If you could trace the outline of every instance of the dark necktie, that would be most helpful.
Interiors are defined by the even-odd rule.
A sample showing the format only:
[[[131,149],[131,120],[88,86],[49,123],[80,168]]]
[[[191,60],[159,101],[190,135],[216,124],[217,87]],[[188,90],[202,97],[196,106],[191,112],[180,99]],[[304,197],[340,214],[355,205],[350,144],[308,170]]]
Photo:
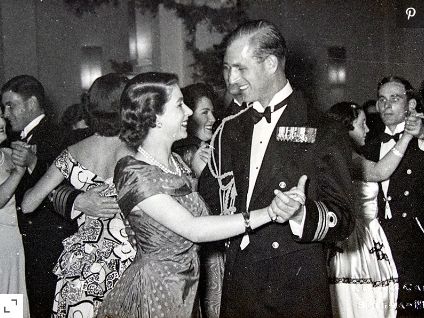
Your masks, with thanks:
[[[266,107],[263,113],[259,112],[255,109],[252,106],[251,113],[251,114],[254,124],[258,123],[264,116],[267,122],[267,123],[271,123],[271,114],[272,114],[270,105],[267,107]],[[276,111],[287,104],[285,101],[287,100],[283,100],[282,102],[274,106],[274,112]]]
[[[395,135],[391,135],[387,133],[383,132],[380,137],[381,142],[386,143],[390,141],[392,138],[396,143],[399,139],[401,134],[403,134],[403,130],[402,132],[394,134]]]

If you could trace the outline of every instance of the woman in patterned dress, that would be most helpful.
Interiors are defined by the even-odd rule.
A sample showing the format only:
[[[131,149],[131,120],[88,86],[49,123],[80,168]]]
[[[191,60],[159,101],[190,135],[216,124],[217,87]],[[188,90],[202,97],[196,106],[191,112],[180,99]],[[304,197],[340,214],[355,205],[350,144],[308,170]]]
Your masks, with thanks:
[[[335,317],[371,317],[375,318],[396,317],[396,306],[398,290],[398,276],[387,238],[377,219],[377,202],[378,186],[377,181],[387,180],[400,163],[402,156],[413,136],[418,134],[420,125],[414,125],[420,122],[411,117],[405,124],[405,131],[391,151],[378,162],[373,162],[366,159],[357,152],[359,148],[365,144],[365,137],[369,130],[366,124],[365,112],[358,104],[350,102],[341,102],[332,106],[328,112],[329,116],[345,124],[350,136],[354,150],[352,154],[352,176],[355,193],[355,214],[356,224],[354,230],[347,240],[341,241],[330,256],[329,263],[330,288],[332,296],[333,313]]]
[[[53,317],[94,317],[103,298],[114,286],[119,278],[135,256],[135,251],[128,242],[122,217],[120,213],[111,218],[94,218],[74,210],[78,220],[79,228],[78,232],[63,241],[64,249],[57,263],[54,271],[58,277],[55,299],[53,306]],[[65,179],[69,181],[76,189],[86,191],[93,187],[101,187],[103,196],[115,196],[116,194],[112,181],[113,171],[116,163],[121,157],[134,153],[118,138],[119,128],[119,103],[120,95],[127,81],[126,77],[118,74],[110,73],[97,79],[90,88],[88,108],[89,118],[89,124],[93,131],[93,135],[69,147],[61,153],[46,173],[35,186],[26,192],[21,208],[25,213],[33,211],[51,191]]]
[[[121,118],[122,122],[121,137],[129,146],[137,150],[135,155],[122,158],[115,168],[114,181],[118,194],[118,204],[135,233],[137,244],[137,254],[134,261],[122,276],[112,291],[106,297],[99,310],[97,317],[129,318],[148,317],[175,317],[186,318],[199,316],[199,305],[198,292],[199,270],[198,243],[223,239],[245,233],[246,229],[250,230],[269,222],[277,210],[275,205],[280,202],[275,197],[269,207],[249,212],[222,216],[209,216],[207,208],[203,200],[196,191],[196,180],[192,178],[190,169],[177,154],[171,152],[171,147],[174,142],[187,136],[187,121],[192,112],[184,103],[176,75],[164,73],[143,73],[131,79],[124,90],[121,100]],[[304,194],[297,187],[283,194],[277,190],[279,196],[295,195],[300,202]],[[301,203],[297,203],[292,207],[288,208],[292,213],[298,209]]]

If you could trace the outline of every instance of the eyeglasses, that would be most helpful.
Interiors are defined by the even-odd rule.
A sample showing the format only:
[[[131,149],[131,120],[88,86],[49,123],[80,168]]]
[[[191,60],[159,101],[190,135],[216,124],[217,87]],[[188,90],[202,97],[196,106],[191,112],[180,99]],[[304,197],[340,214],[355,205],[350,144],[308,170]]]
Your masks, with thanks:
[[[399,94],[391,95],[389,99],[386,99],[386,98],[382,96],[378,98],[377,102],[377,106],[385,106],[389,103],[391,105],[400,101],[404,99],[406,93],[401,94],[403,95]]]

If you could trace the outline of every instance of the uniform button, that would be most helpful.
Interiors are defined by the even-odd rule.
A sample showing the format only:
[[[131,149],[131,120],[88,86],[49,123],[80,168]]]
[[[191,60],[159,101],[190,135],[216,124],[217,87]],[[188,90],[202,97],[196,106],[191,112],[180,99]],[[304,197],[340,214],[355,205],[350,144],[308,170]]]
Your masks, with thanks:
[[[28,224],[31,225],[32,225],[32,221],[28,221]]]
[[[403,218],[407,217],[407,213],[403,212],[405,213],[401,213],[403,214],[401,215]]]
[[[273,248],[276,249],[279,247],[279,243],[277,242],[273,242],[272,245]]]
[[[62,229],[63,227],[62,226],[58,226],[58,229]]]
[[[404,194],[405,196],[409,196],[409,191],[405,191]]]
[[[282,182],[279,183],[279,187],[283,189],[285,189],[287,185],[286,184],[286,183],[282,181]]]
[[[408,175],[412,173],[412,170],[411,169],[407,169],[407,173]]]
[[[391,201],[392,200],[391,196],[388,196],[387,199],[387,201]]]

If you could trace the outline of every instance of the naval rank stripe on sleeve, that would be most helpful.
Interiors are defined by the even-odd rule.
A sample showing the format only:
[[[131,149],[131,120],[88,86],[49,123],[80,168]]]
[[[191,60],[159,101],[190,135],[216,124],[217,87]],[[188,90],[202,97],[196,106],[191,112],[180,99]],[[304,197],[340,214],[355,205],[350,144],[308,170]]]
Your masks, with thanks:
[[[329,225],[327,218],[328,209],[325,204],[319,201],[314,201],[317,207],[318,213],[318,222],[317,229],[314,236],[313,241],[321,241],[326,235],[328,231]]]

